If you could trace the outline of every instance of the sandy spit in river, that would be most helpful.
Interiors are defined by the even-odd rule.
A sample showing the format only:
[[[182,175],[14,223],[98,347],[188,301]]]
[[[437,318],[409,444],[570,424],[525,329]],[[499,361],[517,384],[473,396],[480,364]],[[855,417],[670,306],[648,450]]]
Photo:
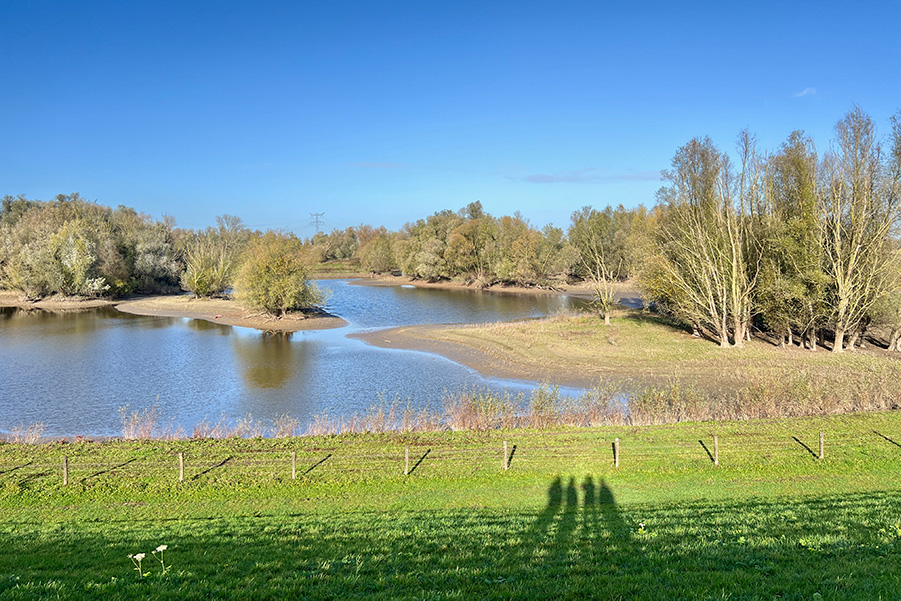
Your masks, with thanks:
[[[402,286],[414,286],[418,288],[425,288],[445,290],[482,290],[487,292],[526,295],[550,295],[565,294],[573,296],[590,297],[592,293],[587,285],[561,285],[551,288],[496,285],[485,288],[478,288],[458,280],[443,280],[432,282],[416,279],[406,276],[378,275],[352,280],[349,284],[356,285],[379,287]]]
[[[303,330],[333,329],[347,325],[346,321],[338,317],[327,314],[293,312],[281,318],[276,318],[242,307],[233,300],[223,299],[196,299],[189,296],[156,296],[124,301],[116,304],[116,309],[122,312],[140,315],[151,316],[194,318],[227,325],[254,328],[259,330],[275,332],[291,332]]]
[[[481,290],[493,293],[525,295],[565,295],[583,298],[591,298],[595,295],[589,283],[582,282],[573,284],[556,284],[552,287],[536,287],[510,286],[498,284],[485,288],[479,288],[458,280],[443,280],[435,282],[429,282],[412,278],[408,276],[377,275],[353,280],[349,284],[378,287],[389,286],[414,286],[418,288],[427,288],[445,290]],[[642,306],[641,295],[634,282],[616,282],[614,286],[615,296],[621,304],[638,308]]]
[[[466,366],[488,377],[545,382],[565,386],[587,388],[597,384],[597,378],[575,369],[568,370],[554,369],[537,370],[534,366],[507,360],[493,355],[490,350],[442,339],[435,334],[437,330],[455,327],[446,325],[418,325],[393,328],[371,332],[354,333],[348,336],[381,348],[413,350],[441,355],[455,362]],[[456,327],[467,327],[464,324]]]
[[[105,299],[90,299],[73,297],[55,296],[36,301],[25,300],[20,292],[0,291],[0,307],[12,307],[29,310],[38,309],[55,312],[62,311],[77,311],[115,305],[116,301]]]
[[[575,368],[567,369],[543,367],[514,361],[494,352],[493,348],[443,339],[438,331],[455,327],[472,327],[466,324],[454,325],[425,325],[405,326],[349,335],[369,344],[383,348],[414,350],[438,354],[490,377],[546,382],[566,386],[585,388],[597,385],[597,376]],[[460,281],[441,281],[432,283],[403,276],[383,275],[351,281],[352,285],[379,286],[408,286],[446,290],[475,290],[476,288]],[[562,284],[554,288],[520,287],[496,285],[485,289],[489,293],[527,295],[565,295],[590,299],[594,295],[591,287],[585,283],[571,285]],[[626,307],[643,308],[643,301],[633,282],[614,284],[616,301]]]

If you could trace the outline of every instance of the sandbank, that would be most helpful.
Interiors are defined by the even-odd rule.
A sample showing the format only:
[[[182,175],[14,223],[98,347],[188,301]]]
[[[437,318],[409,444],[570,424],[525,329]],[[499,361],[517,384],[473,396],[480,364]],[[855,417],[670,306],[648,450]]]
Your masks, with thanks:
[[[471,323],[457,326],[435,325],[407,326],[348,335],[380,348],[412,350],[437,354],[470,368],[487,377],[533,381],[580,388],[588,388],[598,383],[598,376],[578,369],[551,369],[536,365],[506,359],[499,353],[492,352],[491,348],[459,343],[442,338],[437,331],[458,327],[472,327]]]
[[[633,379],[635,373],[630,370],[619,371],[606,366],[573,365],[562,368],[559,364],[552,367],[542,362],[528,361],[505,352],[494,344],[486,344],[470,339],[465,342],[450,339],[440,333],[459,328],[479,327],[475,324],[445,325],[406,326],[349,335],[372,345],[383,348],[412,350],[437,354],[468,367],[488,377],[534,381],[566,386],[585,388],[597,385],[600,379]],[[404,276],[383,275],[349,282],[354,285],[377,286],[409,286],[445,290],[479,290],[461,281],[428,282]],[[547,288],[496,285],[482,290],[488,293],[526,295],[565,295],[589,299],[594,295],[588,284],[580,283]],[[626,282],[614,284],[616,302],[628,308],[642,308],[644,304],[640,294],[632,284]],[[645,382],[662,383],[668,378],[662,375],[646,375]]]
[[[74,311],[99,308],[114,305],[117,301],[106,299],[92,299],[76,297],[56,296],[50,297],[37,301],[26,300],[20,292],[10,291],[0,291],[0,307],[13,307],[28,310],[37,309],[49,311]]]
[[[245,327],[274,332],[289,332],[338,328],[347,325],[346,321],[338,317],[322,312],[292,312],[282,318],[275,318],[243,307],[230,299],[198,299],[187,296],[155,296],[123,301],[116,304],[115,308],[121,312],[149,316],[191,318],[204,320],[225,325]]]

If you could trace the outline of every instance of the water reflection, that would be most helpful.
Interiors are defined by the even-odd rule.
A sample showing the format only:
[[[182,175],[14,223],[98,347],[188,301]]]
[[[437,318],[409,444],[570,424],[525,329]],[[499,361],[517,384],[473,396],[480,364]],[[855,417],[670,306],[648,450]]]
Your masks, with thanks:
[[[296,378],[299,369],[306,365],[306,345],[302,343],[294,344],[290,333],[264,332],[254,336],[232,336],[232,346],[239,361],[245,382],[252,388],[267,389],[280,389]]]
[[[323,411],[335,415],[365,411],[383,399],[419,408],[440,406],[445,393],[469,388],[528,393],[533,384],[485,379],[472,370],[439,356],[416,352],[382,349],[348,338],[346,334],[385,327],[418,324],[503,321],[538,316],[578,305],[580,301],[557,296],[521,296],[473,291],[372,287],[352,285],[342,281],[326,281],[319,284],[332,291],[328,309],[347,320],[350,326],[334,330],[299,332],[292,336],[266,335],[254,330],[191,319],[129,315],[112,309],[59,313],[0,308],[0,432],[22,423],[44,422],[47,435],[115,435],[122,432],[117,410],[126,403],[136,410],[156,404],[162,417],[189,431],[204,418],[241,417],[249,413],[264,422],[286,413],[306,424]]]
[[[41,335],[78,335],[91,332],[98,327],[96,320],[84,318],[85,314],[94,313],[96,309],[84,310],[46,310],[26,308],[3,308],[2,312],[5,321],[4,330],[11,333],[25,329],[41,328]]]
[[[188,328],[196,331],[217,333],[223,336],[230,336],[233,331],[232,326],[216,323],[203,319],[190,319],[185,321]]]
[[[556,295],[534,295],[465,289],[452,289],[448,290],[413,287],[382,287],[348,284],[344,282],[327,282],[324,286],[331,286],[333,291],[329,306],[359,329],[369,329],[418,324],[475,323],[502,321],[544,316],[562,310],[573,309],[577,310],[586,306],[586,301],[578,298]]]

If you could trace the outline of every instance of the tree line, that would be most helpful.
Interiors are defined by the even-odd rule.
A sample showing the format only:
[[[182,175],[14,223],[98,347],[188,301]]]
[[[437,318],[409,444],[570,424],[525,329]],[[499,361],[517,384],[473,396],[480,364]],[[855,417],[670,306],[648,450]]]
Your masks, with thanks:
[[[200,230],[177,229],[171,217],[155,220],[127,207],[109,208],[65,194],[47,202],[7,196],[0,203],[0,287],[22,291],[29,299],[56,294],[90,296],[187,290],[200,297],[234,293],[241,301],[277,314],[323,301],[309,277],[313,265],[341,261],[371,273],[393,272],[428,281],[455,279],[480,288],[500,284],[549,287],[582,280],[590,285],[596,308],[609,323],[615,282],[633,279],[653,307],[725,346],[741,347],[755,329],[786,345],[798,344],[814,350],[829,339],[835,352],[856,346],[870,327],[884,326],[891,350],[901,350],[901,277],[898,230],[901,207],[901,114],[894,116],[888,138],[880,141],[872,119],[856,107],[838,122],[831,148],[821,156],[805,133],[796,130],[773,152],[760,151],[752,134],[740,132],[735,161],[706,137],[695,138],[677,150],[653,208],[584,207],[574,212],[566,230],[550,225],[538,230],[520,215],[493,217],[476,201],[457,211],[443,210],[392,231],[367,225],[338,229],[302,240],[291,233],[250,231],[236,216],[217,216],[216,226]]]
[[[901,294],[898,229],[901,204],[901,112],[891,120],[892,131],[884,143],[879,139],[872,119],[856,107],[837,123],[831,149],[819,156],[811,139],[795,130],[774,153],[759,152],[754,137],[743,131],[739,136],[737,166],[707,138],[695,138],[677,151],[660,192],[639,281],[657,306],[718,340],[722,346],[742,346],[754,327],[767,332],[786,345],[797,339],[811,350],[828,337],[835,353],[856,346],[870,326],[880,325],[889,329],[889,348],[899,351]]]
[[[356,257],[365,269],[378,272],[393,270],[431,281],[456,278],[480,287],[500,283],[533,286],[580,280],[590,283],[596,307],[608,323],[613,303],[613,283],[633,278],[653,307],[728,347],[742,347],[753,330],[765,333],[782,345],[798,344],[814,351],[828,340],[836,353],[860,344],[869,328],[885,329],[890,350],[901,351],[901,258],[898,229],[901,212],[901,113],[892,118],[890,134],[882,141],[871,118],[857,107],[838,121],[830,149],[820,155],[809,136],[794,130],[774,152],[761,151],[753,134],[740,132],[736,147],[737,163],[707,137],[694,138],[676,151],[670,169],[662,172],[663,185],[652,210],[585,207],[573,213],[567,232],[552,226],[537,231],[518,215],[493,218],[476,202],[456,212],[442,211],[392,232],[355,227],[316,236],[311,242],[321,248],[323,260]]]
[[[270,281],[302,273],[308,279],[312,265],[346,260],[362,271],[376,273],[397,272],[428,281],[456,278],[480,288],[498,284],[548,287],[590,276],[593,267],[591,251],[601,246],[620,261],[609,277],[621,280],[631,277],[633,238],[628,235],[633,221],[646,219],[648,211],[607,208],[599,211],[587,206],[575,214],[569,233],[550,225],[538,231],[519,215],[496,218],[486,213],[477,201],[458,211],[443,210],[394,232],[365,225],[322,233],[301,241],[292,233],[251,231],[235,215],[216,216],[216,225],[198,230],[177,228],[171,216],[158,220],[127,207],[109,208],[71,194],[44,201],[7,196],[0,199],[0,288],[20,291],[30,300],[57,294],[88,297],[188,291],[199,297],[220,296],[232,291],[240,298],[250,280],[259,280],[267,257],[274,262],[279,255],[284,269],[267,276]],[[293,272],[286,267],[290,256]],[[610,237],[601,244],[598,237]]]
[[[115,209],[87,201],[77,194],[59,195],[49,202],[9,196],[0,199],[0,289],[20,291],[27,300],[37,300],[53,295],[84,297],[118,297],[134,294],[177,293],[184,289],[199,297],[225,296],[229,292],[246,305],[280,317],[292,309],[304,309],[323,303],[323,295],[309,279],[310,252],[298,238],[290,233],[250,231],[237,216],[224,215],[216,218],[216,226],[200,230],[177,228],[171,216],[158,220],[121,205]]]

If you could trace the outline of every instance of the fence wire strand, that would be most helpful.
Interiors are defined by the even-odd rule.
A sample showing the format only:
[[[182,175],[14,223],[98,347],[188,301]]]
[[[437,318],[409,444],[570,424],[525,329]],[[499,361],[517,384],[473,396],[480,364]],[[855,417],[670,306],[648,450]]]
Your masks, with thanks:
[[[386,449],[382,441],[371,443],[350,440],[311,448],[292,449],[289,441],[281,448],[254,449],[192,448],[184,452],[184,481],[252,479],[256,476],[290,480],[293,466],[299,479],[305,481],[324,475],[344,477],[375,474],[402,475],[407,468],[406,445],[398,443],[393,449]],[[800,432],[794,436],[733,432],[715,435],[700,429],[680,440],[656,440],[652,434],[623,435],[619,437],[619,469],[681,466],[690,468],[712,463],[716,452],[720,467],[728,467],[730,461],[745,466],[759,464],[774,466],[781,462],[819,460],[819,432]],[[466,475],[485,469],[503,470],[505,463],[510,470],[583,468],[589,465],[610,470],[615,460],[614,437],[565,440],[559,445],[531,444],[532,435],[517,436],[507,438],[507,455],[505,459],[502,439],[486,437],[485,441],[471,442],[417,441],[409,446],[409,469],[419,475],[426,474],[432,465],[440,465],[443,471]],[[88,486],[113,481],[177,480],[179,473],[178,453],[149,455],[146,451],[104,458],[105,449],[79,449],[76,442],[72,448],[60,447],[52,461],[27,448],[15,459],[6,458],[0,465],[0,487],[5,483],[54,485],[62,482],[63,462],[67,461],[69,482]],[[845,461],[861,456],[901,456],[901,432],[862,430],[858,432],[824,433],[823,439],[825,460],[837,457]]]

